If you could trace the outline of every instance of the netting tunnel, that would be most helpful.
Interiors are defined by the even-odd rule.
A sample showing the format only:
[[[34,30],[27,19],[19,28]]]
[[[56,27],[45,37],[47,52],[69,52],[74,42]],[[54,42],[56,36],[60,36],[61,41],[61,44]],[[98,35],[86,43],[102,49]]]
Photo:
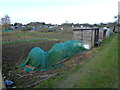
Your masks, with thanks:
[[[85,48],[83,43],[79,40],[70,40],[72,41],[67,41],[62,43],[58,43],[54,44],[54,46],[47,52],[46,52],[40,48],[38,47],[34,47],[30,52],[27,58],[26,62],[21,65],[20,65],[23,69],[24,67],[26,72],[33,71],[41,71],[46,70],[57,67],[58,66],[60,65],[57,65],[53,67],[53,64],[54,66],[57,62],[61,61],[66,58],[70,58],[75,55],[79,53],[81,53],[87,50],[89,50]]]

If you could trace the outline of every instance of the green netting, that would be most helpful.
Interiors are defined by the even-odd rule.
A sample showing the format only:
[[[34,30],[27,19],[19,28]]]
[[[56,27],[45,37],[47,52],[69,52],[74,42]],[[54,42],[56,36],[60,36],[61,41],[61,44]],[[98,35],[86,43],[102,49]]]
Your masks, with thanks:
[[[2,32],[12,32],[14,30],[2,30]]]
[[[55,65],[58,62],[66,58],[70,58],[75,55],[82,52],[86,51],[88,49],[85,49],[84,44],[79,40],[70,40],[72,41],[68,41],[61,43],[57,43],[47,52],[44,51],[38,47],[34,47],[30,52],[25,63],[22,64],[21,67],[25,68],[25,71],[37,71],[41,70],[41,71],[50,69],[55,68],[61,65],[58,65],[54,67],[51,66]],[[35,69],[37,70],[32,70],[24,66],[26,65],[30,65],[29,66],[37,68]]]

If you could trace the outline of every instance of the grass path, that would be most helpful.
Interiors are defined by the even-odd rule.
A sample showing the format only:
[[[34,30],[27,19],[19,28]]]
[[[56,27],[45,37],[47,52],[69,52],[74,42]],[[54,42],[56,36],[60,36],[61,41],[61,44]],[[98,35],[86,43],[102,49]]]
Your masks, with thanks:
[[[111,40],[113,41],[111,41],[104,46],[105,47],[98,49],[100,50],[98,54],[94,57],[90,59],[89,60],[83,67],[78,69],[77,72],[74,73],[67,77],[65,81],[64,79],[63,81],[59,83],[57,87],[69,88],[69,87],[86,88],[107,88],[118,87],[118,51],[117,36],[116,36],[112,39]]]
[[[94,57],[90,59],[89,60],[85,65],[77,70],[78,71],[74,73],[67,77],[66,79],[59,83],[57,87],[68,88],[76,87],[79,88],[113,88],[111,87],[115,88],[118,87],[118,51],[117,36],[116,36],[112,39],[111,40],[113,41],[111,41],[104,46],[102,50],[102,48],[98,49],[100,50],[98,54]]]
[[[47,82],[47,81],[45,82],[50,89],[50,87],[55,88],[117,88],[118,86],[118,38],[116,34],[115,36],[113,36],[104,41],[101,47],[97,48],[97,53],[91,58],[87,59],[85,63],[81,66],[79,67],[74,71],[73,72],[66,75],[59,79],[51,80]]]

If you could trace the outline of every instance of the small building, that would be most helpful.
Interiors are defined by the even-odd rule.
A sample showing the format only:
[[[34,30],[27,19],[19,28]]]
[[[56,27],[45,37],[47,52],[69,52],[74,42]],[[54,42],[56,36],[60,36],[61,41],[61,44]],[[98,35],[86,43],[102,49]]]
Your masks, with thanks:
[[[110,29],[106,28],[108,27],[102,27],[104,28],[100,28],[99,31],[99,41],[101,41],[105,39],[105,38],[110,36]]]
[[[73,29],[73,24],[71,23],[64,23],[60,25],[59,24],[59,28],[62,30],[68,31],[72,31]]]
[[[99,35],[99,28],[83,27],[81,28],[73,28],[73,39],[76,40],[80,40],[85,44],[89,45],[90,49],[95,46],[96,46],[98,41]]]

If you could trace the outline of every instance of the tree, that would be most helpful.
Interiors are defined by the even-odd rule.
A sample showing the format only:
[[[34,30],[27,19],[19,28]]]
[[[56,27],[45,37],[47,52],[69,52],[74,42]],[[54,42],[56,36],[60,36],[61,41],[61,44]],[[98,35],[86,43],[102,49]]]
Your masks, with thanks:
[[[118,15],[118,24],[120,24],[120,15]]]
[[[10,29],[10,22],[11,24],[10,17],[7,15],[6,15],[2,18],[1,19],[2,29],[5,30],[6,29]]]
[[[120,14],[116,15],[118,16],[114,16],[115,22],[114,21],[114,26],[116,26],[120,27]]]

